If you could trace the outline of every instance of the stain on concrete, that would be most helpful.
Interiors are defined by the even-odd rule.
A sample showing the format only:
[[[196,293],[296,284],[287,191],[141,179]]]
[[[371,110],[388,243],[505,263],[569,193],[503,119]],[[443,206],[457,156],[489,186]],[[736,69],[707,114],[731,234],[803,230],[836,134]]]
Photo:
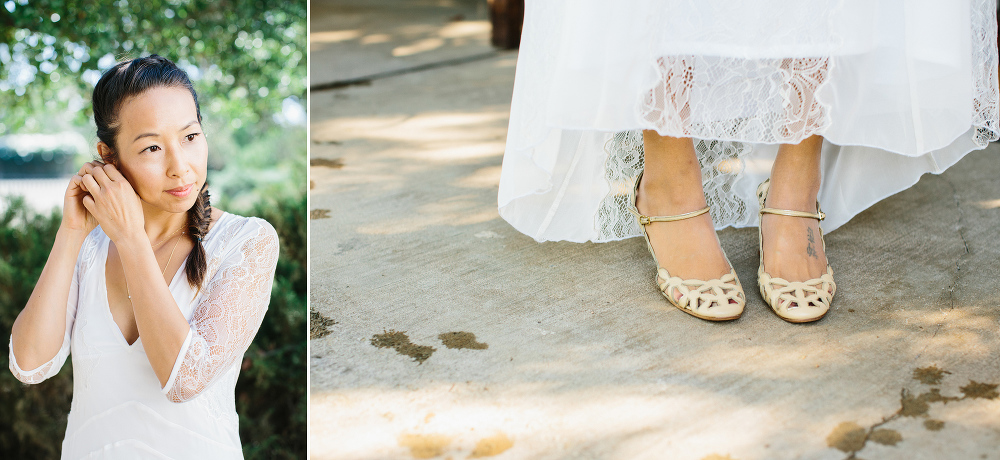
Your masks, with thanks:
[[[885,445],[894,446],[904,439],[901,434],[895,430],[889,429],[879,429],[873,431],[868,437],[868,439],[874,442]]]
[[[944,421],[936,420],[932,419],[924,420],[924,425],[927,430],[934,431],[939,431],[944,428],[945,423]]]
[[[430,357],[436,349],[429,346],[417,345],[411,342],[405,332],[400,332],[393,330],[388,330],[381,334],[377,334],[372,337],[370,343],[379,348],[393,348],[399,353],[408,356],[412,358],[420,364]]]
[[[926,416],[930,407],[929,403],[942,402],[946,403],[948,402],[961,400],[962,398],[941,395],[939,388],[933,388],[926,392],[915,396],[904,389],[901,394],[901,408],[897,415],[908,417]]]
[[[311,180],[310,181],[310,187],[308,188],[313,189],[315,188],[315,182]]]
[[[960,388],[963,397],[941,395],[940,388],[931,388],[926,392],[914,395],[905,389],[901,390],[900,409],[894,414],[867,428],[862,427],[853,422],[843,422],[836,427],[827,438],[828,446],[838,449],[849,454],[845,460],[859,460],[856,456],[857,452],[863,449],[869,440],[881,444],[894,446],[903,439],[901,434],[892,429],[878,429],[883,425],[902,417],[927,417],[932,403],[946,403],[970,399],[1000,399],[999,384],[983,383],[970,380],[968,384]],[[950,372],[933,366],[913,370],[913,379],[926,384],[938,384]],[[928,418],[923,424],[928,431],[939,431],[944,428],[945,422]]]
[[[440,334],[438,337],[447,348],[452,349],[473,349],[480,350],[488,348],[488,344],[476,341],[476,337],[474,333],[458,331],[460,332],[448,332]]]
[[[401,434],[398,439],[398,444],[409,449],[412,456],[419,459],[427,459],[437,457],[444,453],[445,449],[450,445],[451,441],[450,437],[439,434]]]
[[[327,167],[335,169],[341,169],[344,165],[342,159],[338,158],[333,159],[319,158],[311,158],[310,161],[310,166]]]
[[[1000,394],[997,389],[1000,385],[996,384],[981,383],[970,380],[969,384],[959,389],[965,395],[964,398],[985,399],[996,399]]]
[[[512,440],[505,434],[501,432],[493,436],[478,441],[469,458],[479,458],[495,456],[500,454],[511,448],[514,444]]]
[[[324,337],[333,332],[328,328],[339,323],[323,315],[317,311],[310,309],[310,339],[316,339]]]
[[[912,417],[923,416],[927,414],[929,410],[929,404],[924,397],[925,395],[914,396],[904,389],[901,396],[901,408],[897,415],[908,417]]]
[[[928,367],[918,368],[913,371],[913,379],[928,385],[936,385],[940,383],[945,374],[949,374],[951,373],[933,365]]]
[[[324,209],[315,209],[310,211],[310,219],[319,219],[330,218],[330,210]]]
[[[735,459],[728,455],[713,454],[709,454],[708,456],[702,458],[701,460],[735,460]]]
[[[853,453],[860,450],[864,447],[867,440],[867,435],[866,430],[855,422],[842,422],[827,436],[826,440],[828,446],[848,453]]]

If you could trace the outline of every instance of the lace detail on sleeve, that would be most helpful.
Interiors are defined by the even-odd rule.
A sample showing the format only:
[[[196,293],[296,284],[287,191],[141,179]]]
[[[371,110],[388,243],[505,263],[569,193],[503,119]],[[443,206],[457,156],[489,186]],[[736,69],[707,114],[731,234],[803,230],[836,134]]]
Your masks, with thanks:
[[[87,269],[92,262],[99,243],[99,229],[95,229],[84,241],[77,259],[71,283],[66,310],[66,326],[62,344],[58,352],[51,359],[35,369],[23,371],[17,363],[13,350],[12,335],[9,341],[9,369],[18,380],[26,384],[34,384],[39,383],[57,374],[65,362],[70,352],[71,339],[76,315],[79,296],[80,281],[85,275]]]
[[[55,375],[64,363],[69,351],[68,340],[64,340],[63,345],[54,357],[34,370],[24,371],[17,364],[13,352],[12,337],[9,343],[9,369],[16,378],[23,383],[28,384],[34,384],[39,383]]]
[[[191,330],[169,380],[163,390],[167,397],[174,402],[184,402],[192,399],[208,388],[237,361],[241,358],[259,329],[268,305],[279,249],[277,236],[273,228],[264,221],[255,219],[250,222],[260,222],[259,227],[252,236],[244,240],[240,248],[230,253],[207,285],[206,294],[197,307],[190,321]]]

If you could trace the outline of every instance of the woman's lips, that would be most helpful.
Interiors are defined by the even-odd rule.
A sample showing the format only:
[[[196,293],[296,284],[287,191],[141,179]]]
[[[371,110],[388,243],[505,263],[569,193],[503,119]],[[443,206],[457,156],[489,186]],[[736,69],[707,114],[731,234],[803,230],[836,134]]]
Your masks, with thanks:
[[[175,189],[166,190],[166,192],[177,197],[183,198],[189,195],[193,188],[194,184],[193,183],[185,186],[174,188]]]

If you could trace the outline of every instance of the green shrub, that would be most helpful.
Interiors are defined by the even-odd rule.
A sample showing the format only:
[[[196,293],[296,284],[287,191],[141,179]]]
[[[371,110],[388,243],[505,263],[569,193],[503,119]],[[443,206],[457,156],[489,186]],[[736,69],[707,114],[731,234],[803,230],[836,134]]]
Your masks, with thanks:
[[[298,196],[277,198],[244,211],[228,209],[236,214],[259,216],[272,224],[278,233],[281,247],[269,309],[261,328],[246,354],[236,389],[237,408],[240,418],[240,433],[246,459],[279,459],[304,458],[306,446],[306,374],[307,370],[305,296],[306,227],[305,222],[306,200],[304,192]],[[0,372],[0,437],[0,458],[35,459],[58,458],[72,393],[71,365],[67,363],[58,375],[38,385],[23,385],[7,371]],[[26,303],[45,263],[60,223],[60,214],[41,215],[28,208],[20,198],[6,199],[0,219],[0,328],[6,339],[17,315]],[[8,356],[4,352],[0,358],[6,369]]]
[[[58,459],[72,393],[71,366],[67,363],[59,374],[39,385],[28,386],[21,383],[9,371],[0,373],[0,434],[0,457],[22,459]],[[19,198],[6,200],[5,210],[0,217],[0,331],[0,335],[6,343],[15,318],[27,302],[51,249],[61,218],[56,212],[46,216],[35,213]],[[9,366],[8,353],[4,352],[1,358],[4,370]]]

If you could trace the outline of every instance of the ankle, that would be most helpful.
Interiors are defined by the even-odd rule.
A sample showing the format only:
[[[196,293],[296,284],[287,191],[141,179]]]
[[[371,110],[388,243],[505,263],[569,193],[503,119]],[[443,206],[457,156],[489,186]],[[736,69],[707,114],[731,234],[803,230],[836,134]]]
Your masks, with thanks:
[[[795,183],[785,182],[781,182],[775,183],[772,179],[766,202],[766,206],[771,208],[810,212],[817,212],[817,198],[820,186],[818,182],[814,183],[802,182]]]
[[[648,183],[644,180],[639,187],[637,201],[638,206],[651,212],[667,212],[677,214],[700,210],[706,206],[706,201],[704,195],[699,189],[683,188],[674,186]]]

